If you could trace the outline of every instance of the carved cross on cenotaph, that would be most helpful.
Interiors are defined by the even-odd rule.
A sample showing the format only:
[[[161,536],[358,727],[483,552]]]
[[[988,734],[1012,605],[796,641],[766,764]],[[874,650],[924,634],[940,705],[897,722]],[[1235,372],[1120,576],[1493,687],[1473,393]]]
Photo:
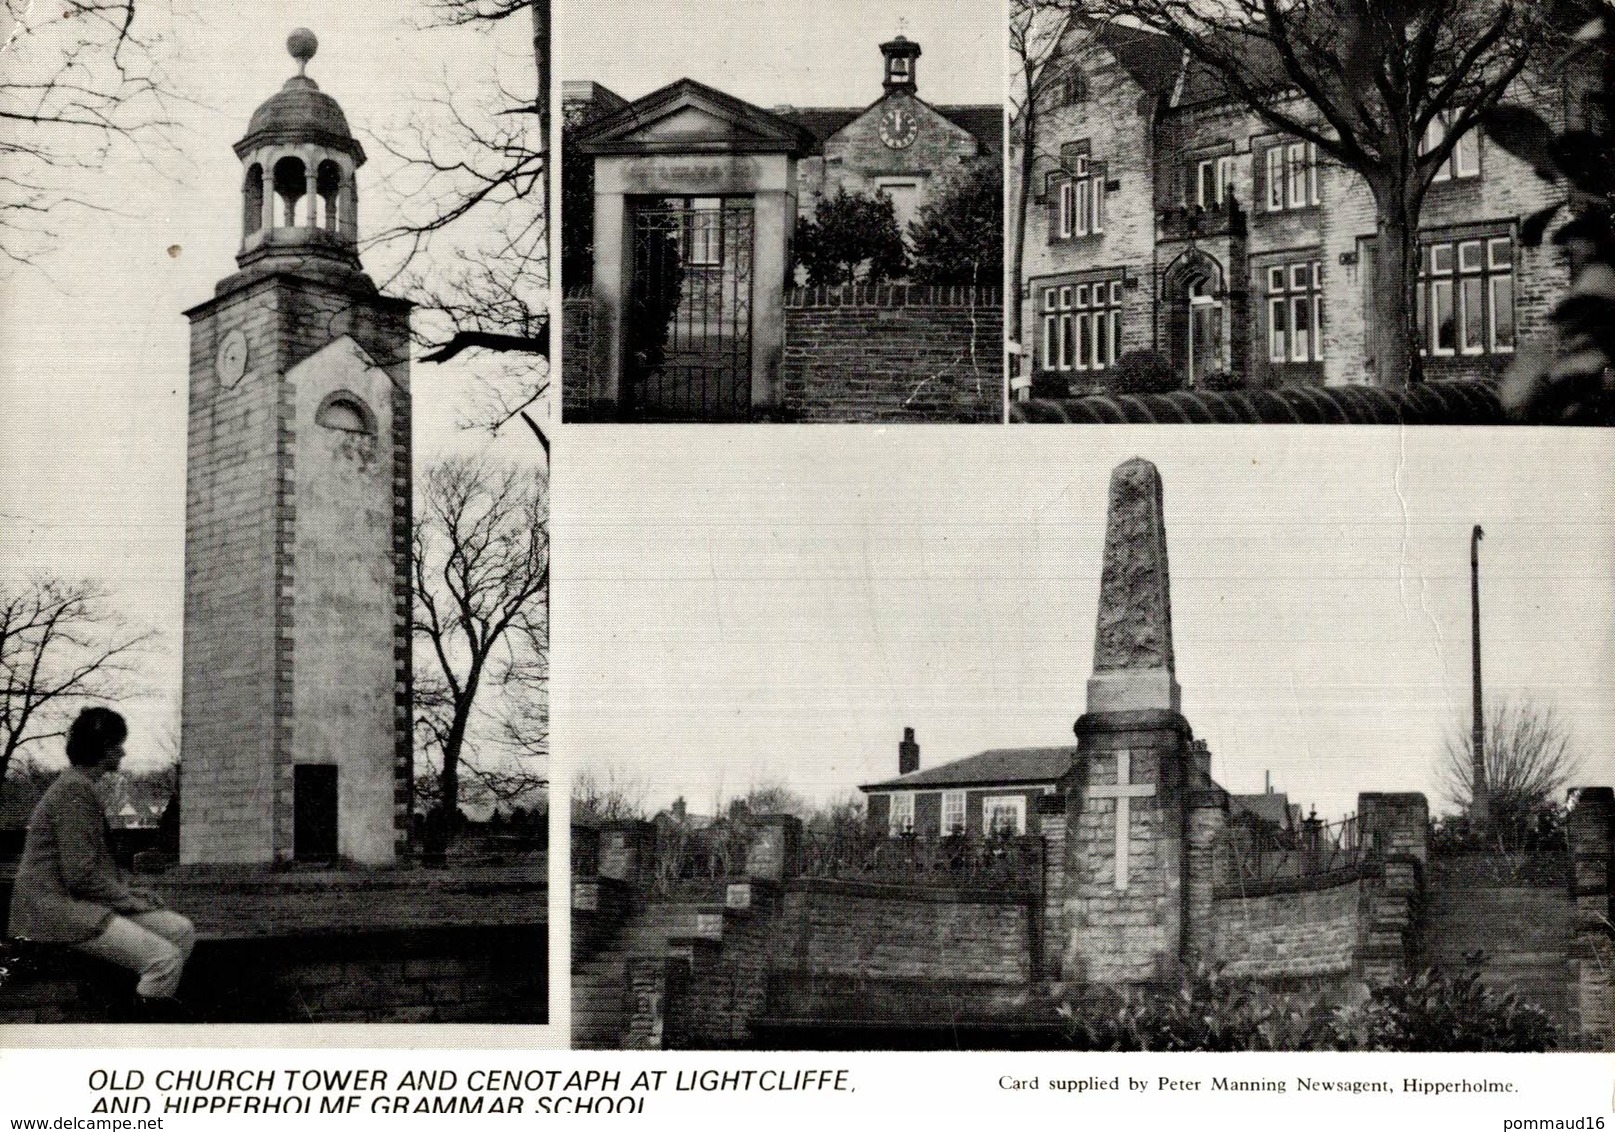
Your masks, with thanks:
[[[1117,771],[1115,784],[1091,785],[1088,789],[1089,796],[1096,798],[1113,798],[1115,802],[1115,850],[1114,885],[1117,890],[1125,890],[1129,883],[1129,856],[1131,813],[1131,799],[1149,797],[1156,795],[1156,786],[1152,783],[1132,783],[1130,775],[1130,751],[1117,751]]]

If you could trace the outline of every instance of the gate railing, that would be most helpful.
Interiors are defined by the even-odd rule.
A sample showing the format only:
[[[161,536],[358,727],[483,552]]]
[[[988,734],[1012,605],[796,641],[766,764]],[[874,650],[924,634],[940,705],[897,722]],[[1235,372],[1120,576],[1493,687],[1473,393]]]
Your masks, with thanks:
[[[1360,871],[1368,854],[1357,816],[1349,815],[1338,822],[1327,824],[1315,817],[1304,819],[1297,830],[1280,830],[1253,824],[1232,825],[1226,833],[1232,875],[1228,879],[1242,888],[1265,886],[1289,880],[1312,880],[1324,881],[1350,876]]]
[[[1043,867],[1043,840],[1036,836],[973,836],[925,837],[914,835],[886,836],[882,834],[848,830],[804,835],[797,848],[795,871],[800,876],[916,887],[962,887],[1036,891],[1041,883]]]

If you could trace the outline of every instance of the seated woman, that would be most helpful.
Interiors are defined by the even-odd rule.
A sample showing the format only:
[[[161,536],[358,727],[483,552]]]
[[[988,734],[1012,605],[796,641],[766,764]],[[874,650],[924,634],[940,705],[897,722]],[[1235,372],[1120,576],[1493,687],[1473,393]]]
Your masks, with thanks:
[[[127,883],[114,861],[107,841],[105,819],[94,783],[117,768],[123,757],[127,726],[119,712],[93,706],[82,711],[70,727],[65,750],[70,764],[46,791],[30,817],[10,907],[9,934],[37,941],[60,943],[140,973],[135,1000],[138,1021],[176,1021],[182,1016],[174,997],[195,939],[193,925],[185,917],[165,909],[156,894]]]

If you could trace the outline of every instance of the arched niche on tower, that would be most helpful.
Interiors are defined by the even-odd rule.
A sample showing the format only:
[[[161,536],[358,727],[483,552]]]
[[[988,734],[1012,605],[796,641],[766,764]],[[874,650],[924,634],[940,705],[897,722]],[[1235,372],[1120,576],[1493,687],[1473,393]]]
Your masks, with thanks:
[[[264,213],[265,185],[264,171],[261,164],[254,162],[248,165],[245,175],[243,187],[243,240],[249,240],[263,228],[265,220]]]
[[[272,226],[278,228],[302,227],[307,214],[308,182],[305,163],[301,157],[294,155],[285,155],[276,160],[272,168],[272,188],[276,201],[273,216]]]

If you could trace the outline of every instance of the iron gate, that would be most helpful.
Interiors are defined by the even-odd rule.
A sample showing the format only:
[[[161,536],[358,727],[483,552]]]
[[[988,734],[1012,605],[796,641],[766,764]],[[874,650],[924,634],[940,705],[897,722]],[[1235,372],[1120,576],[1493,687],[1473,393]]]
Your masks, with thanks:
[[[626,318],[624,414],[633,420],[730,421],[748,419],[751,406],[751,285],[753,230],[752,201],[747,197],[647,198],[634,201],[631,213],[631,286]]]

